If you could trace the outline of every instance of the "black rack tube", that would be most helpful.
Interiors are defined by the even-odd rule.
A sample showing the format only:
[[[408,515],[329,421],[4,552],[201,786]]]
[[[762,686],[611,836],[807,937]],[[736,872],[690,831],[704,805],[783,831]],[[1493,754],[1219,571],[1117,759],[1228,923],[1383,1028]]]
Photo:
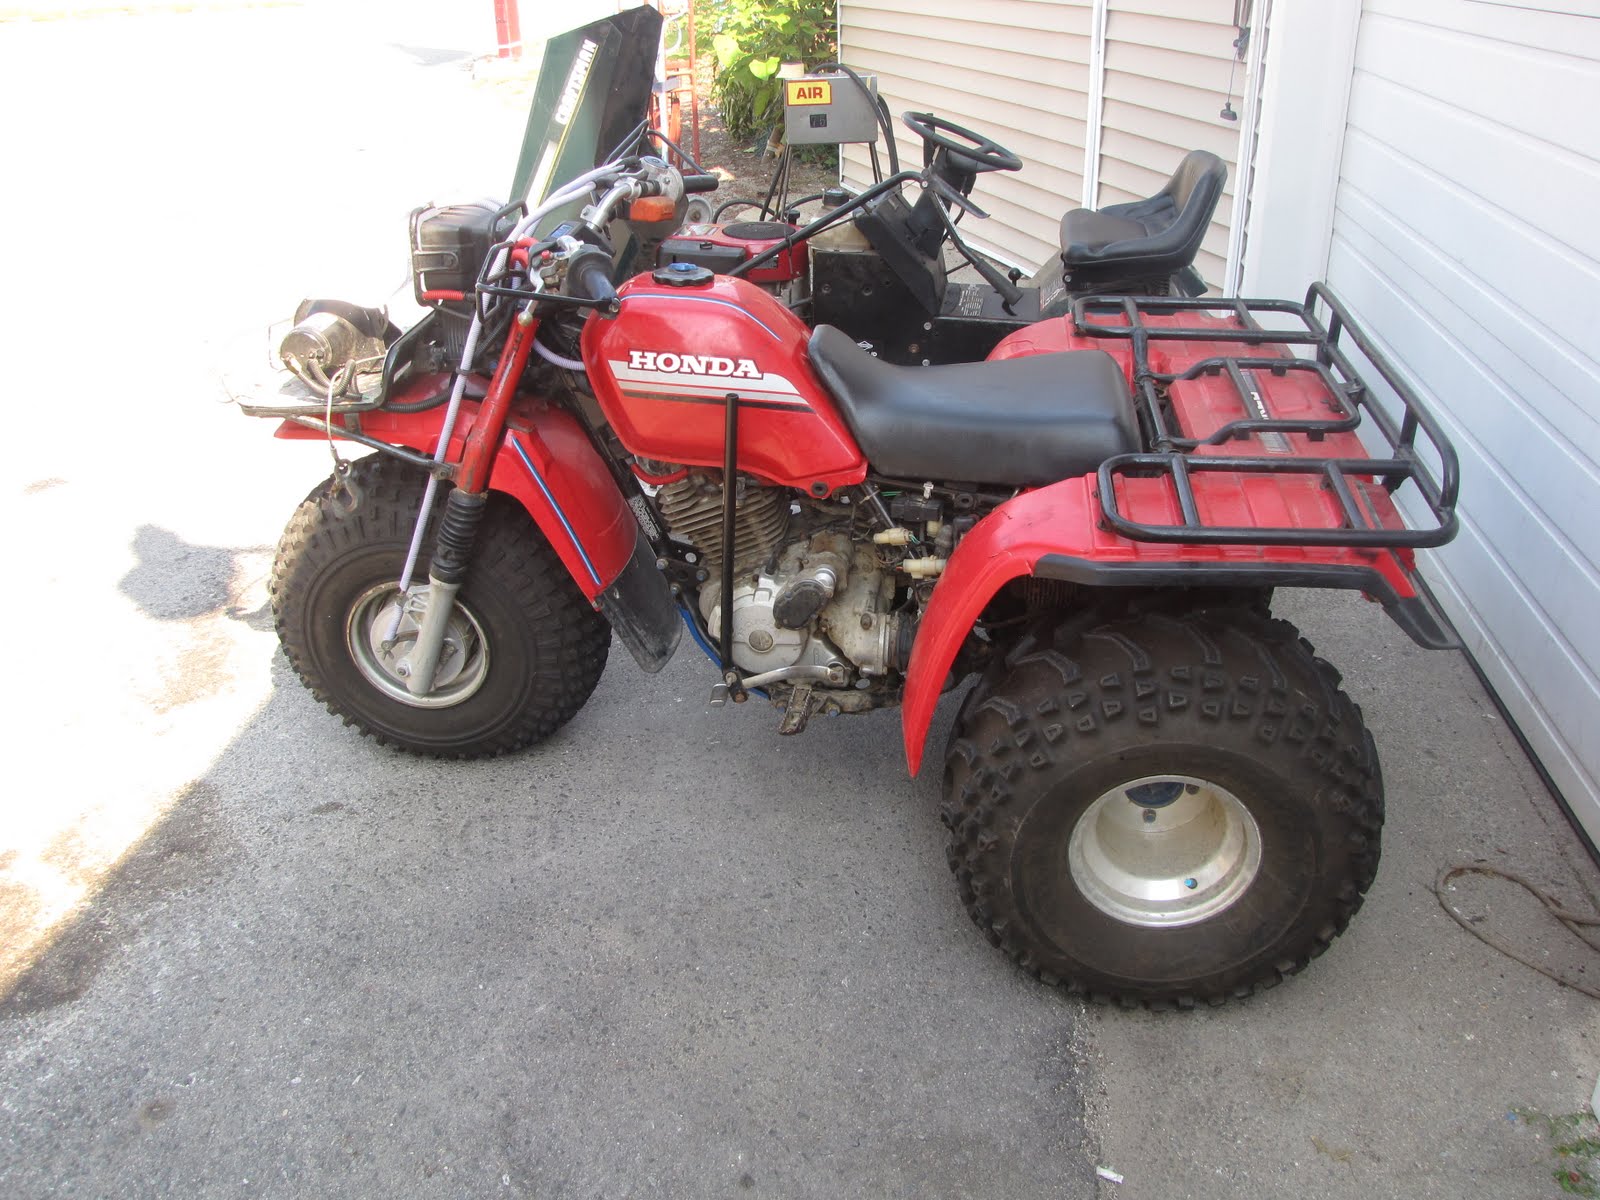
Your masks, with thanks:
[[[1189,473],[1187,460],[1180,456],[1174,456],[1171,460],[1171,475],[1179,503],[1184,527],[1192,529],[1202,527]]]
[[[1365,518],[1358,505],[1342,469],[1334,462],[1330,462],[1326,470],[1327,480],[1338,499],[1351,528],[1364,530],[1374,528]]]

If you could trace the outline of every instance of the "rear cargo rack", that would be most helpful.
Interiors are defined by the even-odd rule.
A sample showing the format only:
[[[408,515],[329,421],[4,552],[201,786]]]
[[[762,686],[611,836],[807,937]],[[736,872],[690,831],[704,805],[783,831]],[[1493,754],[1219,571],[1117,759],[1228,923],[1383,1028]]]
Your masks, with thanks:
[[[1135,399],[1150,437],[1151,452],[1113,456],[1099,467],[1099,498],[1107,526],[1132,540],[1197,544],[1326,545],[1394,548],[1439,546],[1455,536],[1459,467],[1454,448],[1418,396],[1329,289],[1318,282],[1308,290],[1305,301],[1089,296],[1072,301],[1072,320],[1078,335],[1131,342]],[[1224,524],[1206,517],[1221,488],[1238,494],[1252,475],[1325,488],[1342,520],[1338,525]],[[1201,436],[1183,436],[1167,412],[1173,386],[1211,377],[1229,381],[1242,415]],[[1287,418],[1272,411],[1270,378],[1297,376],[1323,392],[1318,416]],[[1120,483],[1136,479],[1165,479],[1171,488],[1163,508],[1176,512],[1177,521],[1134,520]],[[1247,351],[1201,358],[1175,372],[1154,370],[1150,351],[1155,343],[1221,343]],[[1399,420],[1378,402],[1345,353],[1344,340],[1354,343],[1400,400]],[[1433,520],[1422,528],[1408,528],[1385,497],[1411,481]],[[1375,457],[1352,433],[1367,418],[1383,437],[1389,453]],[[1226,446],[1245,441],[1270,452],[1227,455]],[[1268,330],[1257,317],[1277,314],[1294,328]],[[1419,453],[1419,433],[1438,464],[1438,477]],[[1294,354],[1302,346],[1313,356]]]

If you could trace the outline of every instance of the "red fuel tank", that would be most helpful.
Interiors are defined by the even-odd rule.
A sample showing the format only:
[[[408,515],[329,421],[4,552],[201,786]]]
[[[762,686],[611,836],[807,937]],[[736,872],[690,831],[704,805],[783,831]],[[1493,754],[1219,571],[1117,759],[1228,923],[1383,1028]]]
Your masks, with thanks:
[[[669,285],[642,274],[620,288],[620,314],[611,320],[592,315],[582,333],[582,355],[601,409],[625,447],[635,455],[668,463],[720,468],[724,461],[725,405],[729,392],[739,396],[738,461],[740,469],[777,484],[805,489],[818,496],[864,480],[867,464],[854,439],[808,363],[806,326],[768,293],[741,278],[716,276],[688,286]]]

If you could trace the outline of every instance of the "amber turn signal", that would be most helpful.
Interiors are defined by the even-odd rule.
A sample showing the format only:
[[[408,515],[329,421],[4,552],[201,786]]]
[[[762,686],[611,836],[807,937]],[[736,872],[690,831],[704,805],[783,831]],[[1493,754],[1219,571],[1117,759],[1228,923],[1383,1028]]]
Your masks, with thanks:
[[[632,202],[629,211],[629,219],[633,221],[646,222],[657,222],[673,220],[676,215],[676,203],[669,196],[641,197]]]

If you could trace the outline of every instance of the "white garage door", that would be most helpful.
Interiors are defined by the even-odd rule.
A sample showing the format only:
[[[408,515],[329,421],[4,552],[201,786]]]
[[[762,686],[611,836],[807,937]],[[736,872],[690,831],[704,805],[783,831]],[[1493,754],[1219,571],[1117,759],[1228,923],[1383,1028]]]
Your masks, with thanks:
[[[1361,17],[1328,264],[1330,282],[1375,329],[1446,422],[1462,457],[1462,530],[1455,544],[1433,555],[1432,579],[1476,658],[1591,836],[1600,834],[1600,312],[1600,5],[1576,0],[1365,0]]]

